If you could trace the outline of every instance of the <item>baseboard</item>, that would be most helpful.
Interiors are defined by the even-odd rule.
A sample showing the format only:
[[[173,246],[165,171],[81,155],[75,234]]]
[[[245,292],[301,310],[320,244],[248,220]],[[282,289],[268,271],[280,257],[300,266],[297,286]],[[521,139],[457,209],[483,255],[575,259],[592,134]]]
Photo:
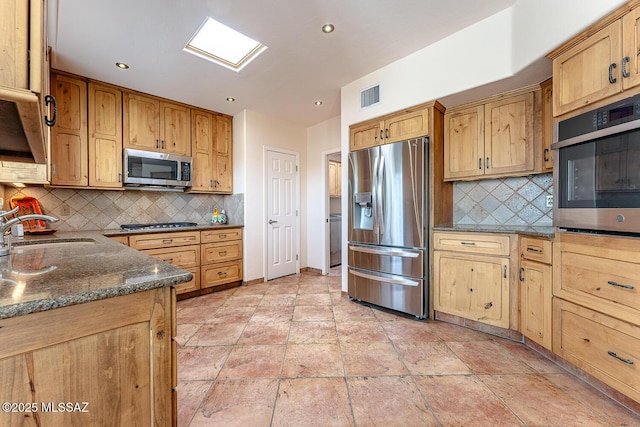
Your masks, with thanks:
[[[435,320],[439,320],[444,322],[451,323],[481,332],[507,339],[519,342],[524,342],[524,337],[520,332],[496,326],[486,324],[468,319],[462,317],[441,312],[435,310],[434,315]]]
[[[248,281],[244,281],[241,286],[245,286],[258,284],[263,283],[265,282],[264,278],[257,278],[259,279],[255,279]]]

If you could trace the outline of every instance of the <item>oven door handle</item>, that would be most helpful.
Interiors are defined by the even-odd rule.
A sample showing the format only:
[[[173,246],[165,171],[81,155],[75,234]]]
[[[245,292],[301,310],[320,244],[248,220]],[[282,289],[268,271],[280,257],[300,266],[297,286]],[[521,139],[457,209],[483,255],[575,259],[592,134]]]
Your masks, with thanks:
[[[378,281],[383,281],[383,282],[397,285],[406,286],[416,287],[420,286],[420,282],[415,281],[396,277],[392,278],[370,274],[354,270],[349,268],[349,273],[366,279]]]

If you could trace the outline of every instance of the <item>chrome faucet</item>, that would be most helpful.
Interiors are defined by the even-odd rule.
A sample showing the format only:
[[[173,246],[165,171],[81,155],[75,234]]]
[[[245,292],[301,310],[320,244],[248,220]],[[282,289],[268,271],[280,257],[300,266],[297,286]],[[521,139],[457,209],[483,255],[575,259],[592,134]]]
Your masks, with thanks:
[[[57,222],[59,219],[52,216],[40,214],[30,214],[21,216],[17,216],[20,207],[17,207],[12,210],[4,212],[0,212],[0,257],[3,256],[9,255],[11,248],[10,240],[6,247],[4,243],[4,235],[11,226],[21,221],[30,220],[43,220],[49,222]],[[7,217],[13,214],[17,215],[12,219],[6,220]]]

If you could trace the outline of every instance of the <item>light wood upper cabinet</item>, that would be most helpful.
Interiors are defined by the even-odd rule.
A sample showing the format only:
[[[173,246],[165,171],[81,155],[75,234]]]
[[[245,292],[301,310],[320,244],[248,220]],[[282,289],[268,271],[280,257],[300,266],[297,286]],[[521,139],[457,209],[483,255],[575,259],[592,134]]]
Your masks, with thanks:
[[[534,172],[534,131],[533,127],[534,115],[534,93],[525,94],[485,104],[485,157],[484,161],[485,175],[501,174]]]
[[[542,122],[542,160],[543,158],[542,168],[543,172],[551,172],[553,169],[553,150],[551,150],[551,145],[553,142],[553,92],[552,79],[549,79],[539,85],[541,86],[542,110],[541,112],[542,116],[541,120]]]
[[[329,197],[341,197],[341,186],[342,166],[340,162],[333,161],[329,161]]]
[[[52,127],[51,160],[51,184],[65,186],[88,186],[87,102],[87,85],[85,81],[58,74],[52,74],[52,92],[57,101],[57,124]]]
[[[455,179],[482,176],[484,172],[482,160],[484,156],[484,106],[480,105],[445,115],[444,129],[445,135],[444,158],[444,179]]]
[[[540,131],[536,132],[535,118],[539,116],[534,100],[540,97],[540,88],[536,86],[504,94],[454,108],[445,114],[444,180],[476,179],[484,177],[516,176],[542,172],[542,156]]]
[[[231,193],[233,176],[232,165],[232,119],[229,117],[216,115],[203,110],[191,109],[192,135],[193,171],[193,185],[190,191],[195,192],[220,193]]]
[[[554,93],[553,114],[556,117],[597,102],[637,86],[640,82],[640,59],[638,55],[640,48],[640,8],[636,7],[629,11],[627,5],[625,5],[549,55],[553,62],[553,89]]]
[[[15,106],[22,123],[24,132],[34,160],[38,163],[47,163],[48,132],[45,127],[44,118],[52,119],[45,96],[49,94],[49,68],[47,48],[48,48],[46,22],[48,11],[48,2],[44,0],[2,0],[0,7],[0,69],[0,100],[7,101]],[[0,146],[16,136],[8,132],[2,135]]]
[[[191,156],[190,125],[190,116],[189,109],[184,106],[164,101],[153,97],[127,92],[123,96],[124,110],[123,118],[124,132],[124,139],[123,144],[125,148],[132,148],[151,151],[157,151],[187,156]]]
[[[119,89],[89,82],[88,91],[88,117],[89,143],[88,147],[89,167],[89,186],[93,187],[122,188],[122,93]]]
[[[417,108],[403,111],[354,125],[350,127],[350,150],[353,151],[378,145],[410,139],[428,135],[429,131],[429,125],[428,116],[429,110],[425,108]]]

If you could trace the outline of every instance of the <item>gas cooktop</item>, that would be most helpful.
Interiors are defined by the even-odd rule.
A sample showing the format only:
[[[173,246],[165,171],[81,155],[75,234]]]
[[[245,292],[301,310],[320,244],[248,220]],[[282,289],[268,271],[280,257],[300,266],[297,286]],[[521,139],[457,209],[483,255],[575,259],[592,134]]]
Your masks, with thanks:
[[[197,223],[187,222],[171,222],[167,223],[161,223],[139,224],[124,224],[119,227],[125,230],[137,230],[160,229],[174,228],[187,227],[192,227],[197,226]]]

